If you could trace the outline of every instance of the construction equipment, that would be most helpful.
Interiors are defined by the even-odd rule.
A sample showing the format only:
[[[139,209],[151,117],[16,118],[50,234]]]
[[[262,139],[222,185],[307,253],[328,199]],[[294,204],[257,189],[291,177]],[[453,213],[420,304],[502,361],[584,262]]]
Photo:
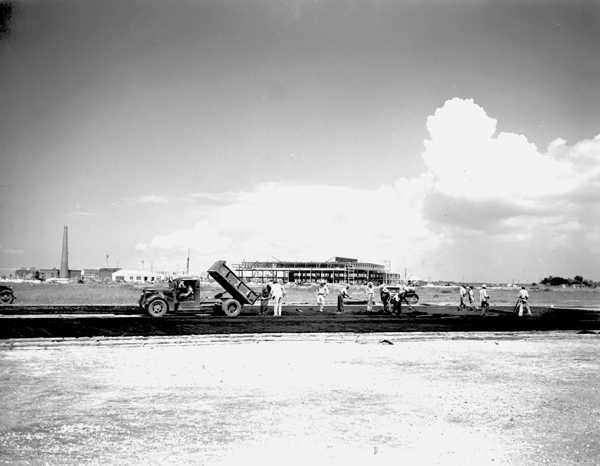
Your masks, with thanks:
[[[419,300],[419,296],[412,287],[408,288],[405,288],[393,286],[387,286],[388,290],[391,296],[390,299],[390,303],[389,312],[397,316],[401,311],[402,304],[406,304],[412,312],[413,309],[412,306],[417,304]]]
[[[240,314],[244,305],[253,305],[260,296],[253,290],[228,267],[225,261],[221,260],[214,263],[208,270],[208,274],[225,290],[216,294],[213,298],[201,297],[201,281],[195,277],[179,277],[173,280],[168,287],[159,287],[143,288],[138,305],[152,317],[162,317],[171,311],[175,312],[182,311],[205,311],[215,313],[221,312],[230,317],[235,317]]]
[[[410,288],[404,289],[398,286],[386,286],[392,296],[399,294],[401,295],[403,304],[412,305],[416,305],[419,300],[419,296],[414,289]]]

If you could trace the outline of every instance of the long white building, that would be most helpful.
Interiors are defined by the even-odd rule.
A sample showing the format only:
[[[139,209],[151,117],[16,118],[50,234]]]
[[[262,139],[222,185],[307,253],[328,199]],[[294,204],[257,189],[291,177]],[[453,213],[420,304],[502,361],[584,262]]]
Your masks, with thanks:
[[[318,262],[274,261],[270,262],[246,261],[232,266],[237,274],[246,281],[261,282],[277,279],[281,279],[285,282],[308,283],[313,283],[320,280],[325,280],[330,283],[347,283],[358,284],[370,281],[378,283],[389,283],[399,281],[401,275],[387,271],[385,265],[367,262],[361,262],[353,258],[335,257],[332,261]]]
[[[153,272],[145,270],[125,269],[121,269],[112,273],[112,281],[119,282],[131,282],[140,283],[160,281],[169,279],[172,275],[172,274],[165,272]]]

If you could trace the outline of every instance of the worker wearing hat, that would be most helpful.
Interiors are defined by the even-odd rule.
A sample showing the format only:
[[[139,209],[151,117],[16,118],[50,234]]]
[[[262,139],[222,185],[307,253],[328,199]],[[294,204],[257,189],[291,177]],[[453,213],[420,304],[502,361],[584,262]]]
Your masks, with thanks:
[[[461,284],[459,287],[459,294],[460,300],[458,308],[459,311],[465,310],[466,308],[465,300],[467,299],[467,289],[465,285]]]
[[[323,312],[325,303],[325,297],[329,294],[329,290],[328,288],[325,280],[321,280],[317,291],[317,303],[319,306],[319,312]]]
[[[369,281],[367,284],[366,292],[367,302],[367,312],[373,312],[373,306],[375,302],[374,295],[375,295],[375,291],[373,283]]]
[[[523,309],[525,306],[527,313],[528,316],[532,316],[531,310],[528,301],[529,297],[528,292],[524,286],[521,286],[517,303],[518,309],[518,317],[522,317],[523,313]]]
[[[487,310],[489,307],[489,296],[487,293],[486,285],[484,284],[483,284],[479,292],[480,304],[481,310],[481,314],[482,316],[486,315]]]

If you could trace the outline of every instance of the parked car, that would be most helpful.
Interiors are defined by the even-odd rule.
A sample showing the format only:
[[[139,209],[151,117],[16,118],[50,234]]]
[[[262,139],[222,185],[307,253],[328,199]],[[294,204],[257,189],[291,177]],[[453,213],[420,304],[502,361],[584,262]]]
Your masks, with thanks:
[[[13,304],[16,299],[12,288],[8,286],[4,285],[0,285],[0,303],[5,304]]]

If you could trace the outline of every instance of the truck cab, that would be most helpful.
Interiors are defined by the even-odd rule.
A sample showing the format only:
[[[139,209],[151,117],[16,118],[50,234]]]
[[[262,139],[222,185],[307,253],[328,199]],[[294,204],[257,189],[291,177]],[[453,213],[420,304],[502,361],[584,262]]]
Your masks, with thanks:
[[[170,312],[192,312],[197,311],[217,312],[224,298],[213,298],[201,297],[201,284],[199,279],[195,277],[178,277],[165,286],[153,287],[148,287],[143,289],[139,300],[139,306],[148,313],[151,317],[161,317]]]

